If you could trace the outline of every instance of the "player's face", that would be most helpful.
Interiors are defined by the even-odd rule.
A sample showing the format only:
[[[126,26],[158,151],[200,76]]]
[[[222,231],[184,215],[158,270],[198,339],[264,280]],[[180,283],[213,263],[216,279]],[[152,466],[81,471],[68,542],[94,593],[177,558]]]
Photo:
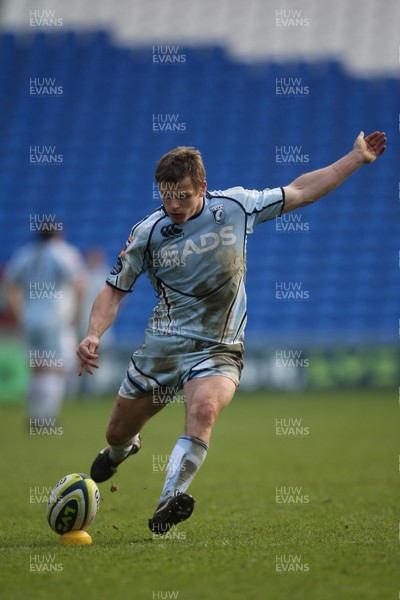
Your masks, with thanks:
[[[205,180],[199,189],[194,184],[190,176],[186,176],[177,183],[169,182],[161,182],[159,185],[159,190],[165,210],[174,223],[183,223],[200,212],[203,206],[204,195],[206,187]]]

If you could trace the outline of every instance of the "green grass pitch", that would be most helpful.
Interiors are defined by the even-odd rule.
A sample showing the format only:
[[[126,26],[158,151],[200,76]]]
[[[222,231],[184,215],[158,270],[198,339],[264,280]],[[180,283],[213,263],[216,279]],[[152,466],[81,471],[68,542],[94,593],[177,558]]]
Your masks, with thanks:
[[[0,533],[0,595],[3,600],[80,598],[100,600],[112,598],[200,600],[216,599],[271,600],[386,600],[400,598],[398,484],[398,407],[394,394],[375,392],[286,394],[267,393],[238,395],[217,422],[208,456],[190,489],[197,502],[192,518],[171,531],[170,539],[153,539],[147,525],[163,483],[166,460],[183,425],[183,406],[170,405],[147,425],[144,432],[142,452],[126,461],[113,481],[119,490],[112,494],[109,482],[99,485],[103,502],[90,531],[94,544],[84,547],[62,547],[46,521],[42,495],[64,475],[73,472],[89,472],[92,459],[104,444],[104,430],[112,401],[68,403],[62,412],[62,436],[29,436],[24,426],[21,406],[1,406],[0,430],[2,443]]]

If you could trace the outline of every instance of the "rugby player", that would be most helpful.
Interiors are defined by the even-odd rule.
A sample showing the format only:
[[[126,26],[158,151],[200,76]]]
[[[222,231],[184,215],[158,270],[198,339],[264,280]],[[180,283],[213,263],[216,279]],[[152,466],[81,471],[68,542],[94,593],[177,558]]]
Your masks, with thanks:
[[[45,219],[42,223],[36,223],[38,228],[36,240],[19,248],[10,259],[5,272],[6,289],[9,302],[26,341],[26,349],[29,354],[30,375],[27,393],[27,403],[26,410],[30,426],[41,424],[55,420],[59,413],[66,394],[68,378],[71,374],[76,372],[77,362],[75,352],[79,338],[77,329],[84,295],[84,283],[86,272],[83,258],[77,248],[66,242],[56,228],[62,225]]]
[[[194,509],[194,499],[186,491],[206,457],[213,427],[219,414],[232,400],[240,379],[246,318],[246,298],[244,282],[246,257],[246,238],[258,224],[314,202],[332,191],[361,166],[374,161],[385,151],[386,136],[377,131],[365,137],[362,131],[356,139],[352,150],[330,166],[302,175],[286,186],[258,191],[235,187],[222,191],[207,191],[206,174],[200,153],[192,147],[176,147],[158,161],[155,174],[163,205],[135,225],[104,286],[94,301],[87,335],[82,341],[77,352],[81,362],[80,375],[85,370],[91,374],[98,368],[100,338],[114,320],[120,300],[133,289],[137,279],[143,272],[147,273],[159,299],[146,329],[143,344],[133,353],[114,405],[106,433],[108,446],[100,452],[92,464],[91,476],[97,483],[111,478],[123,460],[141,450],[140,433],[147,421],[166,406],[171,399],[171,390],[177,393],[182,388],[186,409],[184,429],[170,455],[165,482],[156,510],[149,520],[150,531],[162,536],[174,525],[188,518]]]

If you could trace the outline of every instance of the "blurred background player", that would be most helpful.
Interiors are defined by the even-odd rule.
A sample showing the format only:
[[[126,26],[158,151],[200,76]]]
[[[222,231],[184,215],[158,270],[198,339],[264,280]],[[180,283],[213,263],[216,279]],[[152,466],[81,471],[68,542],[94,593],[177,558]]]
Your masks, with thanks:
[[[58,415],[67,390],[68,376],[75,367],[75,350],[83,296],[83,286],[84,264],[80,252],[61,237],[56,223],[45,223],[41,224],[37,240],[22,247],[13,255],[6,268],[5,279],[9,303],[25,338],[27,352],[29,359],[29,378],[26,411],[31,424],[36,419],[53,419]]]

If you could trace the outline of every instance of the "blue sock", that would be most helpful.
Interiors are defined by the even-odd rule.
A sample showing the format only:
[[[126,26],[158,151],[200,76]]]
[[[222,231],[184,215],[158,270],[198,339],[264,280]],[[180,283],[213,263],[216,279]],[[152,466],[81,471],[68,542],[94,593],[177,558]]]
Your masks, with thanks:
[[[194,477],[204,461],[209,447],[200,439],[189,435],[181,435],[170,456],[167,469],[166,479],[159,502],[178,493],[183,493],[188,488]]]

